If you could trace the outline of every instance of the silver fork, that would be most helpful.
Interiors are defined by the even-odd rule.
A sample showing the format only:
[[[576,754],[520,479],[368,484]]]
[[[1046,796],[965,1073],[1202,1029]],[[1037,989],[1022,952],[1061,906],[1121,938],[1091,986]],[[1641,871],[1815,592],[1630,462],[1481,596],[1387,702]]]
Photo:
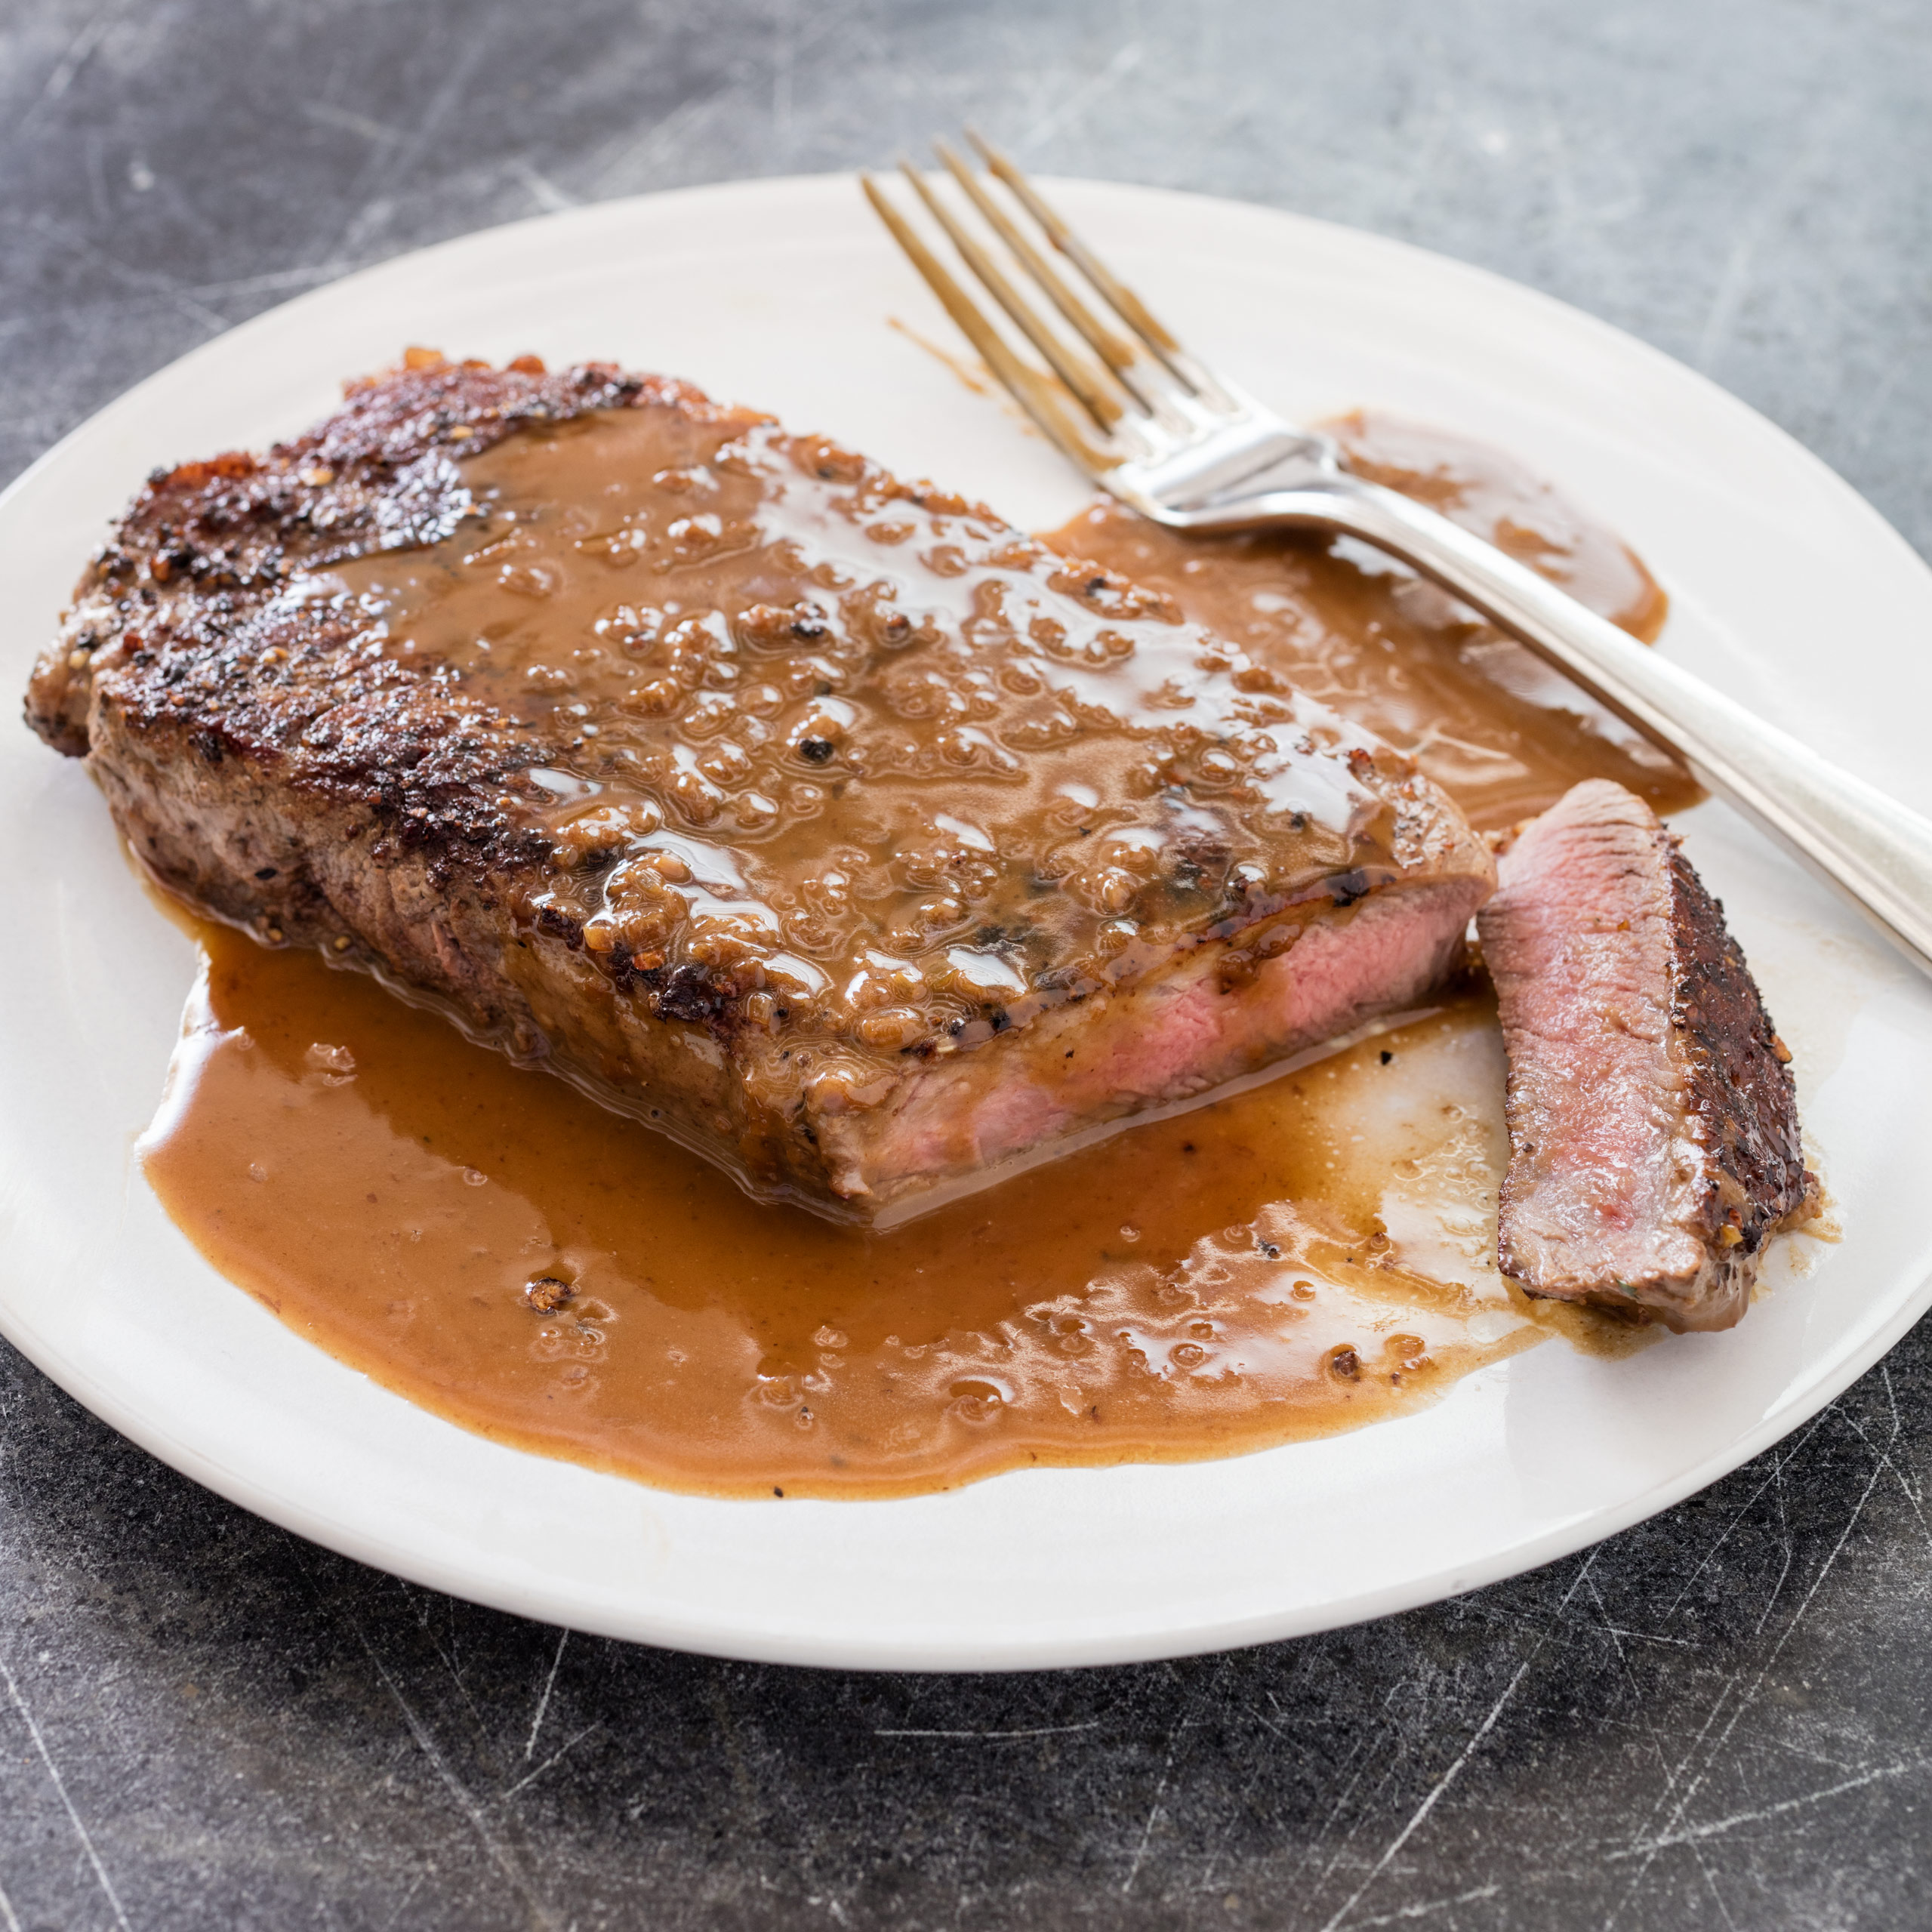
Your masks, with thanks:
[[[909,164],[901,169],[920,202],[1037,362],[975,300],[872,177],[861,177],[871,205],[993,374],[1071,459],[1100,486],[1154,522],[1196,533],[1291,526],[1348,534],[1391,555],[1462,599],[1690,766],[1704,784],[1742,809],[1858,906],[1920,969],[1932,975],[1932,824],[1641,643],[1497,548],[1409,498],[1352,473],[1333,439],[1284,421],[1191,354],[1093,253],[1003,154],[969,130],[984,175],[941,143],[935,148],[979,230]]]

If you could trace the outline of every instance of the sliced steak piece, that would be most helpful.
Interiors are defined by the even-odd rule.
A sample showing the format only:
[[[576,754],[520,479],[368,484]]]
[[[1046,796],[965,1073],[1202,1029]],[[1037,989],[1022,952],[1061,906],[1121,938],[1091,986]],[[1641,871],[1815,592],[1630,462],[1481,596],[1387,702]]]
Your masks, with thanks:
[[[1478,916],[1484,954],[1497,991],[1508,1058],[1507,1108],[1512,1153],[1500,1198],[1499,1244],[1502,1271],[1531,1294],[1586,1302],[1659,1319],[1677,1330],[1727,1328],[1741,1317],[1768,1237],[1814,1210],[1816,1182],[1804,1167],[1789,1055],[1777,1038],[1742,954],[1693,867],[1644,803],[1618,784],[1596,779],[1578,785],[1522,832],[1501,861],[1499,889]]]
[[[1459,955],[1468,917],[1493,886],[1493,863],[1453,805],[1400,756],[1114,574],[1057,556],[982,509],[675,383],[588,367],[454,365],[418,353],[411,368],[353,388],[338,414],[262,459],[231,454],[156,475],[96,559],[29,690],[29,719],[53,744],[85,756],[134,851],[176,892],[269,943],[316,945],[440,1003],[473,1032],[569,1076],[729,1167],[752,1189],[862,1219],[1092,1124],[1199,1092],[1423,997]]]

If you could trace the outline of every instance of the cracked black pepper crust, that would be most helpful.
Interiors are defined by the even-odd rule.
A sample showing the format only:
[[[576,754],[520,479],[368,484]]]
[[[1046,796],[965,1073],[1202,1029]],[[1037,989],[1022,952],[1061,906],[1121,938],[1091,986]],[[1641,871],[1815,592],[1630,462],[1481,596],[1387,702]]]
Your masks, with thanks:
[[[509,815],[501,795],[549,751],[513,719],[470,703],[428,667],[390,661],[340,618],[313,613],[285,595],[291,579],[355,556],[430,544],[451,534],[472,504],[457,459],[489,447],[528,422],[662,402],[729,417],[686,386],[592,363],[550,374],[532,358],[501,369],[413,353],[411,366],[351,386],[341,408],[310,432],[257,458],[238,451],[155,473],[89,564],[58,638],[36,666],[26,694],[26,722],[57,750],[85,756],[103,729],[176,746],[211,766],[236,756],[320,799],[356,811],[395,846],[479,874],[541,862],[549,845]]]
[[[1789,1054],[1779,1042],[1741,950],[1726,926],[1721,904],[1710,895],[1675,837],[1665,833],[1671,888],[1673,951],[1671,1016],[1690,1110],[1698,1121],[1709,1163],[1708,1183],[1699,1204],[1699,1222],[1707,1240],[1717,1240],[1728,1225],[1739,1259],[1755,1257],[1772,1234],[1816,1206],[1816,1178],[1806,1169]]]

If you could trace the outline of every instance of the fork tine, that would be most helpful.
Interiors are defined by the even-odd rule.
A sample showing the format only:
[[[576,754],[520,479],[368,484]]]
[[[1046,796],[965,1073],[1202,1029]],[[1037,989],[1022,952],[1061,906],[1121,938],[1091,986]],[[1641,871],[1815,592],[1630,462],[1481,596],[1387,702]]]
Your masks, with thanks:
[[[988,368],[1043,431],[1089,474],[1099,475],[1117,461],[1116,455],[1086,432],[1084,410],[1055,381],[1024,363],[885,196],[871,175],[861,174],[860,183],[871,205],[954,322],[978,352]]]
[[[1025,300],[981,245],[960,223],[939,200],[920,173],[903,162],[901,170],[975,274],[1068,387],[1077,396],[1102,430],[1111,430],[1123,414],[1121,404],[1105,389],[1102,373],[1075,356]]]
[[[1123,377],[1141,357],[1135,346],[1106,328],[997,202],[988,193],[978,175],[966,165],[946,142],[935,140],[933,149],[972,202],[978,211],[1047,294],[1059,311],[1117,374]]]
[[[1135,294],[1111,273],[1068,225],[1039,195],[1022,172],[1006,155],[970,127],[966,134],[990,170],[1006,185],[1044,230],[1054,245],[1068,257],[1127,323],[1181,380],[1194,387],[1191,374],[1177,365],[1176,359],[1185,354],[1177,339],[1157,319]]]

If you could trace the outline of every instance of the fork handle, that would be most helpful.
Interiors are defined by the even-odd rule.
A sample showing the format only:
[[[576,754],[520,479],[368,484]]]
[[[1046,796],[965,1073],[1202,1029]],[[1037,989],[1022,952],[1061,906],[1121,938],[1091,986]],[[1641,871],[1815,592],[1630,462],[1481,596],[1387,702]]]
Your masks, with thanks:
[[[1364,479],[1346,479],[1323,487],[1270,492],[1254,504],[1262,522],[1320,527],[1351,535],[1400,559],[1537,653],[1659,745],[1683,758],[1707,787],[1737,806],[1844,895],[1924,971],[1932,975],[1932,822],[1845,771],[1645,646],[1492,545],[1415,501]]]

